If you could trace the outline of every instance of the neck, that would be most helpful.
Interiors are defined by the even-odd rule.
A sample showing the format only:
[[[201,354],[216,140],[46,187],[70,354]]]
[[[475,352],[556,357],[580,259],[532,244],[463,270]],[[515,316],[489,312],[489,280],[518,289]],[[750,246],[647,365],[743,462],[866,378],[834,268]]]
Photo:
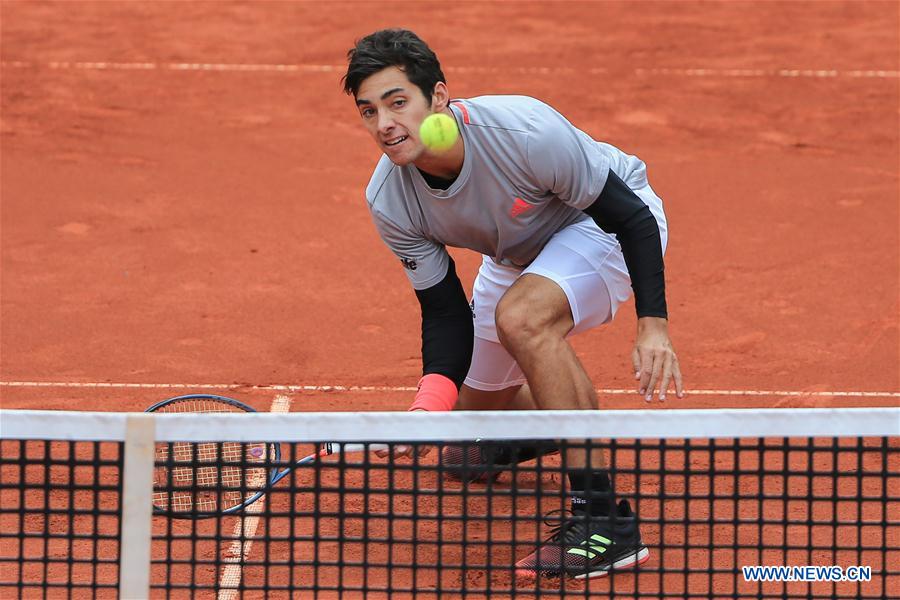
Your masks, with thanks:
[[[445,153],[439,156],[424,155],[418,160],[413,164],[420,170],[431,175],[444,179],[453,179],[458,176],[462,168],[464,156],[460,143],[460,147],[458,153],[456,147]]]
[[[449,150],[440,154],[433,154],[427,150],[413,163],[418,169],[436,177],[444,179],[453,179],[457,177],[461,171],[463,165],[465,153],[465,148],[462,135],[460,135],[453,147]],[[446,113],[453,117],[449,109],[444,109]]]

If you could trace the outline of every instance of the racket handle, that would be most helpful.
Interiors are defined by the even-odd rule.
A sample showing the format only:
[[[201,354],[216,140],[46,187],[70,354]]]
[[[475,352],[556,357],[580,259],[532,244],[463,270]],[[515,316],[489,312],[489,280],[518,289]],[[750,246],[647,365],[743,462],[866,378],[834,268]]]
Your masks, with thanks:
[[[387,450],[391,447],[387,444],[382,443],[374,444],[350,443],[325,443],[319,455],[324,456],[340,453],[349,453],[369,451]]]

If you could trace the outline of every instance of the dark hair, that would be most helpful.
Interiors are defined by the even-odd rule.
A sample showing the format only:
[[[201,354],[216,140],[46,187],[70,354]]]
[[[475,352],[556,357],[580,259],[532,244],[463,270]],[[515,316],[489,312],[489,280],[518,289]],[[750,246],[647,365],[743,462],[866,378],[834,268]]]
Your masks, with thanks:
[[[394,66],[400,68],[411,82],[421,89],[426,98],[430,101],[437,82],[446,82],[437,57],[424,41],[411,31],[403,29],[384,29],[373,33],[356,42],[356,46],[348,52],[348,71],[342,79],[345,94],[356,96],[363,81],[370,76],[386,68]]]

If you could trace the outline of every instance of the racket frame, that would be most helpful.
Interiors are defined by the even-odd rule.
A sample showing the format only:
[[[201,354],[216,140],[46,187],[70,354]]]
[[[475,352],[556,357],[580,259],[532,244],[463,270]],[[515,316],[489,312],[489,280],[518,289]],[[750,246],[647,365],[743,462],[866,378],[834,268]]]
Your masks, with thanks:
[[[286,472],[279,473],[275,465],[280,461],[282,456],[280,442],[263,442],[266,446],[267,462],[271,463],[265,485],[239,503],[220,510],[212,511],[177,511],[170,509],[166,509],[153,505],[153,513],[179,519],[203,519],[236,513],[242,510],[262,497]],[[255,408],[238,400],[228,397],[211,394],[187,394],[160,401],[147,408],[144,412],[157,412],[170,405],[191,400],[209,400],[226,404],[249,413],[254,413],[258,412]],[[220,445],[226,442],[209,442]],[[186,412],[185,414],[206,414]],[[174,442],[166,442],[170,445]]]
[[[257,491],[239,503],[224,509],[213,511],[174,511],[153,506],[154,514],[162,515],[178,519],[204,519],[238,513],[264,496],[272,487],[298,467],[312,463],[325,456],[342,453],[349,453],[390,449],[390,445],[383,443],[364,444],[360,443],[341,443],[331,442],[325,443],[315,452],[298,460],[280,472],[277,465],[282,459],[281,444],[277,442],[264,442],[267,447],[267,455],[272,465],[266,483]],[[246,412],[257,413],[256,409],[240,401],[224,396],[209,394],[187,394],[160,401],[147,408],[144,412],[157,412],[168,405],[189,400],[200,400],[205,399],[225,403]],[[203,413],[183,413],[187,414],[205,414]],[[211,442],[221,444],[225,442]]]

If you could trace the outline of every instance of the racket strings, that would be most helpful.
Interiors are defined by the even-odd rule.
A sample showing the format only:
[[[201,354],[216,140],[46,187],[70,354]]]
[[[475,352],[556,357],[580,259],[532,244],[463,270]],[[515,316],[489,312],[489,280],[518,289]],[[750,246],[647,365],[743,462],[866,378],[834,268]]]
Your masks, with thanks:
[[[216,512],[241,504],[265,486],[271,463],[274,458],[274,448],[264,443],[214,442],[172,442],[156,444],[155,457],[153,504],[161,509],[176,512]],[[190,398],[164,406],[156,412],[169,413],[213,413],[246,412],[242,409],[211,399]]]
[[[156,458],[154,502],[158,508],[180,511],[212,512],[240,504],[265,486],[269,469],[266,463],[275,458],[272,452],[267,458],[266,443],[192,443],[176,442],[170,446],[162,444],[157,446]]]

